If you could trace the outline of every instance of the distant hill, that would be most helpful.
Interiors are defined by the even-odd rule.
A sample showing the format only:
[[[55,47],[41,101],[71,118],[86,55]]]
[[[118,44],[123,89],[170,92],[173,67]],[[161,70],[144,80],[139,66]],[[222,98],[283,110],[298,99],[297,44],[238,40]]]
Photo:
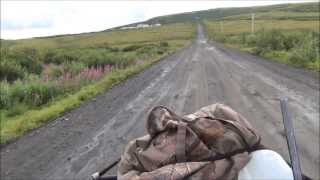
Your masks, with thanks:
[[[146,21],[144,23],[152,24],[156,23],[167,24],[181,22],[189,22],[201,20],[206,19],[218,19],[249,18],[251,13],[255,13],[257,18],[266,18],[281,19],[285,18],[286,19],[291,18],[304,20],[308,20],[308,19],[312,20],[319,19],[319,2],[312,3],[307,3],[285,4],[265,6],[246,7],[236,8],[222,8],[191,12],[184,13],[164,16],[156,17]]]
[[[139,24],[155,24],[159,23],[162,24],[185,23],[195,22],[203,20],[217,20],[221,19],[228,20],[241,20],[250,19],[251,13],[255,13],[255,19],[284,19],[307,20],[319,20],[319,2],[315,2],[313,3],[306,3],[284,4],[264,6],[245,7],[229,8],[221,8],[190,12],[176,14],[156,17],[145,21],[129,24],[107,29],[102,31],[94,32],[90,32],[75,34],[67,34],[57,35],[42,37],[34,37],[39,39],[67,37],[74,36],[92,35],[96,33],[117,30],[123,27],[133,26],[137,26]],[[12,44],[7,42],[7,40],[1,40],[2,45]]]

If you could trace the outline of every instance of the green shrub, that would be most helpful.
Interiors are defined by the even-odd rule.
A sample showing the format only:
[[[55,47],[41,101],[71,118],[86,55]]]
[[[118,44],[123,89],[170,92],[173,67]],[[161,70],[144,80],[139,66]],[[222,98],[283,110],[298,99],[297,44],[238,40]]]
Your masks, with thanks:
[[[4,58],[2,58],[0,64],[0,76],[1,80],[6,80],[10,82],[11,82],[17,79],[21,79],[25,76],[26,72],[26,71],[22,66],[12,59]]]
[[[9,94],[10,99],[12,102],[23,103],[33,106],[39,106],[47,103],[51,100],[58,95],[62,93],[62,91],[54,82],[46,81],[41,80],[38,76],[30,75],[24,81],[18,80],[13,83],[10,87],[9,91],[10,95]]]
[[[130,45],[123,48],[122,51],[126,52],[131,51],[135,51],[143,46],[139,45],[135,45],[137,44],[133,45]]]
[[[17,116],[27,111],[30,107],[27,105],[23,103],[18,103],[20,104],[16,104],[12,107],[6,111],[6,116],[9,117]]]
[[[252,52],[257,55],[261,55],[265,53],[265,52],[262,48],[254,47],[253,49],[252,47]]]
[[[107,50],[111,52],[119,52],[120,50],[120,49],[116,47],[112,47],[110,44],[106,43],[101,43],[103,44],[98,44],[98,45],[91,47],[94,49],[101,48],[105,50]]]
[[[134,54],[127,54],[123,56],[122,56],[120,60],[119,61],[121,66],[124,68],[128,66],[133,64],[136,59],[136,55]]]
[[[44,82],[37,78],[31,79],[30,79],[27,86],[26,87],[26,95],[24,99],[24,102],[35,106],[39,106],[47,103],[55,97],[59,95],[62,91],[56,84],[48,81],[49,82]]]
[[[268,49],[273,50],[280,50],[284,49],[284,45],[285,37],[281,30],[274,29],[273,30],[267,31],[263,30],[258,32],[257,35],[257,39],[256,44],[258,48],[268,50]]]
[[[0,80],[0,109],[4,109],[10,107],[12,102],[10,96],[10,85],[6,80],[2,80],[1,82]]]
[[[304,35],[304,39],[302,39],[300,43],[295,45],[292,49],[291,54],[289,58],[290,62],[291,62],[294,64],[298,64],[304,66],[308,66],[308,64],[313,63],[320,60],[319,57],[319,42],[320,44],[319,37],[319,33],[314,32],[310,32]]]
[[[160,46],[163,47],[169,47],[169,43],[167,42],[160,42]]]
[[[54,50],[50,50],[46,52],[44,56],[43,62],[47,64],[54,63],[56,63],[58,62],[55,62],[55,58],[56,52],[52,51]],[[60,62],[58,63],[58,64],[62,63]]]
[[[220,33],[217,33],[214,35],[214,39],[220,42],[225,43],[227,39],[224,34]]]
[[[142,47],[143,48],[138,49],[136,53],[139,55],[146,55],[148,56],[156,53],[157,51],[157,47],[158,49],[157,45],[153,44],[148,44]]]
[[[304,30],[287,31],[278,29],[266,30],[262,29],[254,34],[243,33],[236,35],[230,35],[226,36],[220,33],[214,34],[215,40],[225,43],[231,44],[240,47],[250,48],[250,52],[253,52],[254,54],[261,55],[268,58],[274,59],[277,61],[288,64],[292,64],[296,66],[305,67],[310,69],[314,69],[319,70],[319,65],[320,59],[319,57],[320,35],[318,31]]]
[[[84,63],[84,65],[90,67],[94,67],[106,64],[112,64],[112,65],[116,63],[115,60],[114,58],[113,60],[114,55],[110,55],[109,53],[104,52],[100,52],[96,50],[91,50],[93,51],[87,51],[86,54],[82,55],[79,60],[79,61]]]
[[[108,61],[108,59],[105,59],[104,55],[100,53],[95,50],[91,50],[93,51],[87,51],[86,54],[82,55],[81,56],[79,60],[81,62],[85,63],[85,65],[90,67],[99,65],[103,64],[103,61]]]
[[[121,50],[119,48],[108,46],[109,47],[104,47],[105,49],[111,52],[118,52]]]
[[[240,36],[240,37],[235,35],[233,36],[229,35],[231,36],[229,37],[225,40],[227,43],[236,44],[242,44],[242,36]]]
[[[157,50],[157,54],[161,55],[165,53],[166,52],[162,49],[158,49],[160,50]]]
[[[9,96],[11,103],[10,105],[14,106],[14,104],[16,104],[20,102],[23,102],[24,99],[26,94],[25,95],[26,89],[24,84],[21,80],[17,80],[9,86]]]
[[[69,62],[64,64],[65,71],[69,72],[73,75],[75,75],[81,72],[81,70],[85,68],[86,67],[84,63],[82,62],[76,62],[72,61],[74,62]]]
[[[58,78],[63,74],[64,70],[63,66],[54,64],[48,64],[44,69],[44,71],[42,73],[42,77],[50,78],[47,80],[51,79],[55,79]]]
[[[301,43],[301,40],[304,39],[304,33],[292,32],[293,33],[289,33],[285,35],[285,38],[283,44],[284,42],[284,49],[288,51],[289,50],[295,47],[297,44]]]
[[[251,46],[255,46],[257,42],[257,39],[255,35],[253,34],[249,34],[251,35],[247,35],[246,40],[247,45]]]
[[[63,63],[69,62],[76,61],[79,59],[79,53],[77,51],[79,50],[65,49],[60,49],[56,50],[52,50],[47,52],[44,57],[44,61],[46,64],[53,63],[59,65]]]
[[[21,49],[16,49],[10,52],[8,55],[9,58],[14,60],[17,64],[19,64],[24,68],[25,68],[28,73],[40,74],[42,70],[41,61],[42,57],[40,52],[35,49],[31,48],[25,48]]]
[[[245,44],[247,44],[247,37],[248,37],[247,33],[241,33],[240,38],[239,39],[240,43],[244,45]]]

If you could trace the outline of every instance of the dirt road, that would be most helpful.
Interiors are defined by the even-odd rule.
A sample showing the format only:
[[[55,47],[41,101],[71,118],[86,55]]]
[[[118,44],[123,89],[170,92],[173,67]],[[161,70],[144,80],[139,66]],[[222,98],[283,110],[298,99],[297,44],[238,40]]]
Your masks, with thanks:
[[[279,104],[275,98],[286,95],[289,99],[289,109],[292,114],[303,172],[314,178],[319,179],[319,92],[319,78],[317,74],[289,67],[254,56],[224,47],[216,43],[207,42],[201,27],[199,25],[197,39],[188,47],[177,52],[123,83],[89,101],[84,103],[78,108],[67,113],[62,117],[22,137],[13,143],[1,148],[1,179],[87,179],[90,174],[104,167],[119,157],[126,143],[131,139],[145,134],[144,124],[147,113],[153,106],[160,105],[168,106],[180,114],[190,113],[203,106],[217,102],[225,103],[246,116],[259,131],[263,138],[263,143],[288,158]]]

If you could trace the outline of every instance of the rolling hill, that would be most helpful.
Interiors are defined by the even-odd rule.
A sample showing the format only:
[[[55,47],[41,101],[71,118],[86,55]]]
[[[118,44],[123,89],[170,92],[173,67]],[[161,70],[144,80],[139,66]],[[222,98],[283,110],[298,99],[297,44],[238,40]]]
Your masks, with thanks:
[[[244,7],[238,8],[222,8],[191,12],[184,13],[158,17],[150,19],[145,22],[151,24],[156,23],[167,24],[181,22],[189,22],[193,21],[193,22],[206,19],[207,20],[229,19],[233,19],[241,17],[242,19],[246,19],[250,17],[246,15],[253,13],[257,14],[257,19],[267,18],[278,19],[291,18],[303,20],[319,20],[319,2],[314,3],[305,3],[289,4],[285,4],[265,6]]]

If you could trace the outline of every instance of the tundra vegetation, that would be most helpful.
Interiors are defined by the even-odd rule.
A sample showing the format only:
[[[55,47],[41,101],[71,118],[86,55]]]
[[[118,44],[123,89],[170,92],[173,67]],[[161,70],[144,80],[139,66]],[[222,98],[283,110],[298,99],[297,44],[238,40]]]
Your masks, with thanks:
[[[204,21],[207,33],[210,39],[223,43],[228,46],[239,49],[274,60],[279,62],[313,70],[319,71],[320,67],[319,44],[320,46],[319,20],[317,19],[319,16],[319,10],[316,12],[271,12],[255,13],[254,30],[252,34],[251,25],[251,14],[232,16],[217,20],[208,20]]]
[[[165,56],[188,44],[195,34],[195,24],[180,23],[157,27],[129,30],[116,30],[92,33],[79,34],[17,40],[1,40],[1,60],[0,69],[1,79],[0,83],[1,87],[0,96],[1,126],[1,143],[4,143],[23,134],[29,130],[38,127],[47,121],[57,117],[62,113],[69,109],[76,107],[83,101],[111,87],[117,83],[138,72]]]
[[[307,3],[283,4],[264,6],[233,8],[221,8],[171,15],[156,17],[147,21],[147,23],[156,23],[167,24],[180,22],[196,22],[200,21],[204,22],[209,38],[216,41],[221,42],[228,46],[241,49],[279,62],[313,70],[319,70],[319,10],[319,2],[309,2]],[[255,33],[251,35],[251,14],[255,13]]]

